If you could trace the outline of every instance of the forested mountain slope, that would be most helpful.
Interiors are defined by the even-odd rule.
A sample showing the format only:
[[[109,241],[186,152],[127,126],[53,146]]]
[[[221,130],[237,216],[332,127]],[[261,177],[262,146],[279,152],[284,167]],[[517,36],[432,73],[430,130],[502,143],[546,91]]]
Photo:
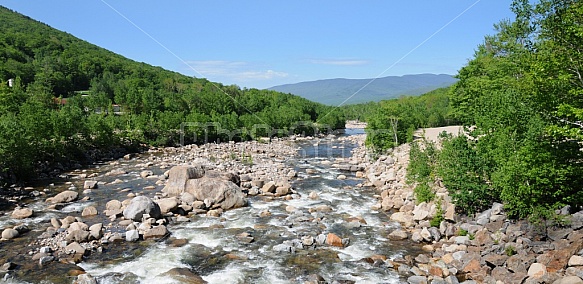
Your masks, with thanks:
[[[284,135],[291,131],[312,131],[316,128],[338,128],[344,126],[344,119],[332,108],[292,95],[266,90],[242,89],[237,86],[227,86],[204,79],[194,78],[128,59],[0,6],[0,171],[4,177],[12,176],[12,180],[27,176],[35,176],[40,164],[44,167],[76,159],[83,160],[88,149],[107,149],[140,145],[177,145],[182,137],[188,142],[202,142],[199,137],[207,137],[212,140],[251,139],[257,136],[271,135],[274,128],[280,130],[277,135]],[[119,105],[122,109],[114,115],[113,105]],[[193,125],[214,125],[208,130]],[[302,127],[295,127],[300,120]],[[253,127],[259,123],[263,127]],[[9,88],[9,79],[13,84]]]
[[[269,89],[298,95],[313,101],[329,105],[350,104],[370,102],[374,102],[396,98],[400,96],[411,96],[420,95],[435,89],[449,86],[457,81],[453,76],[444,74],[413,74],[415,75],[395,76],[391,76],[372,79],[328,79],[275,86]]]

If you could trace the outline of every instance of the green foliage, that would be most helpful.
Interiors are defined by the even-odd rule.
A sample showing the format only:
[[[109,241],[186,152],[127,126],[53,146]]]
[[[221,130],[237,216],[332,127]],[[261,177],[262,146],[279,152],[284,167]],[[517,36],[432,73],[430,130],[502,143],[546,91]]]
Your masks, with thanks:
[[[435,194],[429,185],[428,185],[426,181],[425,183],[421,183],[416,186],[414,190],[414,192],[416,199],[417,203],[428,202],[433,201],[435,197]]]
[[[262,136],[300,134],[311,135],[344,127],[345,118],[342,110],[312,102],[297,96],[266,90],[242,89],[235,85],[229,86],[183,75],[127,59],[6,9],[0,6],[0,131],[0,178],[12,176],[12,180],[33,177],[40,171],[42,167],[83,157],[86,150],[122,147],[177,145],[183,141],[187,143],[200,143],[216,141],[257,139]],[[7,87],[7,79],[15,79],[14,88]]]
[[[479,212],[487,207],[496,200],[497,196],[496,192],[489,187],[486,181],[487,179],[486,170],[487,166],[485,162],[478,154],[475,148],[475,142],[468,140],[466,136],[461,136],[446,138],[442,143],[442,149],[438,156],[437,174],[442,180],[449,193],[460,212],[468,214]]]
[[[460,228],[457,232],[457,235],[460,236],[467,236],[469,234],[467,230],[463,229]]]
[[[517,252],[515,247],[510,245],[505,247],[505,254],[508,256],[512,256],[516,254]]]
[[[368,146],[381,150],[391,148],[403,143],[412,141],[414,131],[421,127],[435,127],[451,125],[457,122],[453,118],[450,113],[448,93],[450,88],[442,88],[430,92],[418,97],[402,97],[398,99],[379,102],[378,108],[370,108],[370,112],[366,113],[367,129],[367,138],[366,142]]]
[[[438,229],[440,225],[443,220],[445,220],[444,215],[444,210],[442,206],[442,200],[439,198],[438,198],[435,203],[436,207],[436,211],[435,215],[430,221],[430,225],[433,227],[437,227]]]
[[[517,16],[513,21],[503,21],[496,26],[497,34],[486,38],[485,43],[479,46],[474,58],[458,74],[459,81],[452,87],[451,100],[454,116],[468,126],[472,126],[471,141],[451,141],[444,143],[438,171],[460,208],[473,208],[473,212],[483,209],[496,200],[502,201],[508,214],[514,217],[546,220],[548,214],[565,205],[580,207],[583,203],[583,194],[579,187],[583,180],[581,158],[581,142],[583,130],[583,82],[580,70],[583,70],[583,54],[577,46],[583,45],[583,29],[579,22],[583,17],[583,3],[575,1],[561,1],[543,0],[531,5],[528,1],[517,1],[510,6]]]

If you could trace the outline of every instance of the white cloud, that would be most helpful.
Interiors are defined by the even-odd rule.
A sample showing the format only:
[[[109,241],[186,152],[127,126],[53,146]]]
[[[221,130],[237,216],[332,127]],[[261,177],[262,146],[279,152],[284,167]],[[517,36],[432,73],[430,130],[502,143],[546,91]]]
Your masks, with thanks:
[[[369,63],[369,61],[367,60],[353,59],[309,59],[308,62],[313,64],[332,65],[349,66],[364,65]]]
[[[245,82],[259,80],[270,80],[270,79],[287,77],[288,73],[276,71],[270,69],[266,70],[261,70],[261,68],[247,62],[239,61],[206,60],[204,61],[189,61],[188,64],[198,73],[204,77],[214,77],[225,78],[236,81]]]

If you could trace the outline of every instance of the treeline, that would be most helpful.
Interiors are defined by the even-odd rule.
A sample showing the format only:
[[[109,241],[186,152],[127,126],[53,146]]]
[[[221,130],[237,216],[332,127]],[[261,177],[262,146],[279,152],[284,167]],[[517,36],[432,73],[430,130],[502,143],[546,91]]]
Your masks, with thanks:
[[[0,175],[9,180],[18,180],[37,176],[39,170],[70,162],[85,160],[88,150],[100,149],[106,150],[118,147],[133,148],[146,145],[176,145],[182,142],[193,143],[221,140],[245,140],[265,136],[282,136],[291,133],[307,133],[344,127],[344,117],[341,111],[293,95],[264,90],[239,88],[190,77],[127,59],[2,7],[0,8]],[[8,79],[12,79],[12,87],[8,86]]]
[[[368,108],[371,112],[366,112],[367,132],[367,145],[377,150],[383,150],[394,147],[400,144],[413,141],[413,132],[419,128],[432,127],[439,127],[454,124],[458,122],[453,116],[450,109],[448,92],[450,88],[441,88],[416,97],[410,96],[392,100],[381,101],[376,108]]]
[[[528,217],[533,221],[540,222],[551,221],[564,222],[555,211],[565,207],[577,212],[583,204],[583,166],[581,141],[583,137],[583,52],[581,48],[583,44],[583,3],[579,1],[562,1],[542,0],[533,5],[525,0],[516,1],[510,6],[516,15],[515,21],[503,21],[496,26],[497,34],[486,37],[484,43],[478,47],[474,57],[458,74],[459,82],[454,85],[450,96],[452,109],[456,117],[467,126],[467,136],[449,137],[444,138],[441,152],[430,146],[413,146],[411,154],[411,167],[417,181],[424,184],[431,183],[433,178],[441,179],[462,212],[473,213],[486,209],[494,202],[503,202],[508,215],[520,218]]]

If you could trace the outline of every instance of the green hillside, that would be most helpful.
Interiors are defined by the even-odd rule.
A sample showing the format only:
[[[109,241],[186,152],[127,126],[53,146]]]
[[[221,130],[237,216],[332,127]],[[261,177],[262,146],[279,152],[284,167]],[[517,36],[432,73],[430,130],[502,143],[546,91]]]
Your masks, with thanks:
[[[340,114],[329,107],[292,95],[266,90],[242,89],[237,86],[226,86],[203,79],[194,78],[128,59],[0,6],[0,168],[1,176],[13,180],[34,176],[53,167],[66,167],[73,160],[80,161],[87,160],[89,151],[98,150],[102,152],[121,147],[130,148],[142,145],[177,145],[181,140],[181,125],[186,132],[182,136],[188,142],[205,142],[193,138],[207,136],[210,140],[247,139],[270,135],[277,129],[277,135],[284,135],[292,130],[312,132],[315,126],[310,123],[318,122],[317,127],[343,128],[344,121]],[[200,125],[213,125],[205,134],[204,127],[194,127]],[[270,127],[253,128],[256,123]],[[303,127],[296,127],[297,121],[302,121]]]

